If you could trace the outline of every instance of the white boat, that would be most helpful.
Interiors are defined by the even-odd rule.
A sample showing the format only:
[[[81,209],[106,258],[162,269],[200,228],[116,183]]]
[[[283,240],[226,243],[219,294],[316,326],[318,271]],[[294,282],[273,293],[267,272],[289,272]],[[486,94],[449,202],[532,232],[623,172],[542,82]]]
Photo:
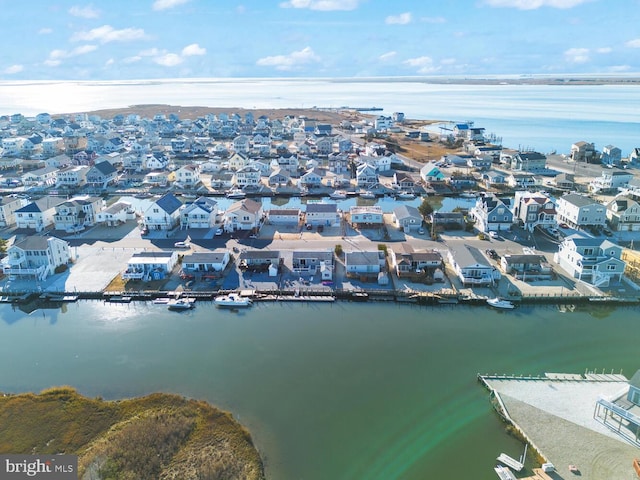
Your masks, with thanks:
[[[374,193],[370,191],[365,191],[360,193],[359,192],[359,197],[365,199],[375,199],[376,197],[375,193]]]
[[[217,296],[214,300],[214,305],[221,307],[230,307],[234,308],[241,307],[249,307],[252,303],[251,299],[247,297],[242,297],[235,293],[230,293],[226,295]]]
[[[487,304],[492,307],[502,309],[514,309],[515,305],[511,302],[507,300],[501,299],[499,297],[495,297],[487,300]]]
[[[329,195],[331,199],[346,199],[347,197],[347,192],[343,190],[336,190]]]
[[[245,198],[246,194],[242,189],[230,189],[226,194],[227,197],[233,199],[238,199]]]
[[[397,195],[396,195],[398,199],[409,200],[413,199],[417,196],[412,192],[402,191],[400,192],[398,192]]]
[[[184,310],[188,310],[194,307],[195,299],[191,298],[182,298],[178,299],[170,300],[167,304],[168,309],[178,311]]]

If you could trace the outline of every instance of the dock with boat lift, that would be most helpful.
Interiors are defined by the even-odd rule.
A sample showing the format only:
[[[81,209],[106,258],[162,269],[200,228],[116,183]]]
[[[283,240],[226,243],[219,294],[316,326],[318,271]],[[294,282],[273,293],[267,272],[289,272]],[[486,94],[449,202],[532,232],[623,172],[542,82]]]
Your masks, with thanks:
[[[505,453],[502,453],[497,457],[497,461],[510,468],[517,472],[521,471],[524,467],[523,463],[519,461],[514,459]]]

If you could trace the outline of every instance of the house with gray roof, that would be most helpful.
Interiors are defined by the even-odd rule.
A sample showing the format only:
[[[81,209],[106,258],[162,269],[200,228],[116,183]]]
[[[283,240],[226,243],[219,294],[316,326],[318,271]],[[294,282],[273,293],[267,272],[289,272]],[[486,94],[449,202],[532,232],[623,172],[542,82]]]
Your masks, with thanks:
[[[215,199],[208,197],[200,197],[193,202],[185,204],[181,207],[180,218],[180,225],[182,229],[195,228],[211,228],[216,225],[218,214],[218,204]]]
[[[200,252],[184,255],[182,262],[182,267],[184,271],[202,274],[205,278],[208,274],[214,276],[215,273],[224,271],[231,259],[229,250],[220,248],[209,252]]]
[[[131,203],[124,201],[118,201],[115,203],[96,214],[96,222],[101,225],[110,226],[117,226],[122,224],[129,220],[133,220],[136,218],[134,209]]]
[[[493,286],[501,277],[499,270],[491,264],[478,248],[465,244],[458,244],[450,246],[447,256],[447,260],[464,286]]]
[[[606,214],[607,220],[612,230],[621,231],[631,231],[635,232],[640,231],[640,204],[630,196],[620,195],[609,202],[606,207]]]
[[[314,226],[322,225],[325,226],[338,226],[340,223],[340,215],[337,209],[337,204],[333,203],[308,203],[306,206],[305,219],[305,223]]]
[[[386,262],[384,251],[379,250],[367,251],[361,250],[359,251],[355,251],[345,252],[345,268],[347,277],[376,277],[385,270]]]
[[[55,273],[56,268],[69,263],[71,256],[69,245],[66,241],[54,237],[34,236],[25,238],[9,247],[7,255],[2,261],[3,273],[11,278],[43,280]]]
[[[13,225],[16,223],[15,211],[25,206],[26,200],[22,198],[15,196],[2,196],[0,199],[0,227],[5,227]]]
[[[596,226],[604,226],[606,219],[606,207],[593,199],[585,195],[570,193],[559,198],[556,203],[557,219],[558,223],[565,223],[574,228]]]
[[[564,238],[557,251],[554,255],[554,261],[573,277],[598,287],[608,287],[612,281],[621,281],[626,264],[621,258],[623,248],[609,240],[584,236],[580,234],[574,234]]]
[[[392,216],[393,224],[399,229],[405,232],[417,231],[422,226],[423,218],[417,208],[410,205],[402,204],[393,209]]]
[[[510,209],[505,200],[498,197],[492,194],[486,194],[477,197],[475,206],[469,212],[476,221],[476,226],[481,232],[500,231],[509,230],[513,223],[513,214]]]
[[[302,274],[313,275],[320,274],[322,280],[332,280],[333,276],[334,258],[334,251],[330,249],[328,250],[294,250],[292,253],[292,271],[298,274]]]
[[[167,193],[157,200],[146,210],[144,215],[145,223],[149,230],[170,230],[177,226],[180,222],[180,209],[183,204],[178,198],[171,193]]]
[[[111,162],[105,160],[97,163],[92,166],[87,173],[86,178],[87,185],[91,185],[96,187],[105,188],[110,184],[115,183],[118,177],[118,172]]]
[[[16,223],[17,228],[33,229],[37,232],[40,232],[53,224],[56,210],[55,207],[61,204],[65,200],[55,197],[47,196],[31,202],[15,211]]]

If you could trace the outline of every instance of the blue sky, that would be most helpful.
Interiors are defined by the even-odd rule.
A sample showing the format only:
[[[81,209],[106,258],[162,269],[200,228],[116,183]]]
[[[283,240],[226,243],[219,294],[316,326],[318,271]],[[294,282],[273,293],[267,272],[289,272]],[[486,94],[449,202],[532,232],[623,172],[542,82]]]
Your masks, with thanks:
[[[119,0],[84,2],[61,0],[0,0],[0,26],[5,42],[0,60],[0,80],[112,80],[196,77],[331,77],[503,75],[583,73],[629,74],[640,71],[640,0],[399,0],[393,1],[371,0]]]

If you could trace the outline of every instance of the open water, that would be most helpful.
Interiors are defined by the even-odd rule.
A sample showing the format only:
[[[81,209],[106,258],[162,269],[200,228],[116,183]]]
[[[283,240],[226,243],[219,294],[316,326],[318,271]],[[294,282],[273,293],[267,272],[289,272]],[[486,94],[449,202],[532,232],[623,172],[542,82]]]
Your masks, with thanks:
[[[403,112],[409,118],[457,122],[469,121],[502,139],[504,147],[537,150],[544,153],[555,150],[559,153],[569,153],[572,144],[578,141],[593,142],[599,151],[606,145],[618,146],[627,157],[634,147],[640,147],[640,85],[627,84],[605,85],[484,85],[434,84],[420,78],[386,79],[182,79],[92,82],[46,82],[0,82],[0,114],[22,113],[31,116],[41,112],[56,113],[84,112],[106,108],[122,108],[130,105],[161,104],[239,108],[335,108],[344,106],[384,108],[381,114],[390,115],[394,112]]]
[[[168,312],[164,306],[145,303],[112,306],[101,302],[81,302],[53,310],[37,310],[29,315],[8,305],[0,307],[0,392],[38,391],[49,386],[67,384],[87,395],[113,399],[160,391],[173,392],[205,400],[233,412],[236,419],[248,426],[266,462],[268,479],[359,480],[421,479],[428,478],[493,480],[495,457],[503,451],[517,458],[524,446],[507,435],[491,407],[487,393],[476,381],[476,373],[538,374],[544,372],[584,373],[585,369],[612,370],[631,376],[640,365],[638,358],[638,309],[595,306],[561,314],[556,307],[521,308],[511,312],[461,306],[423,307],[378,303],[293,304],[289,303],[258,304],[246,311],[222,311],[205,302],[188,312]]]

